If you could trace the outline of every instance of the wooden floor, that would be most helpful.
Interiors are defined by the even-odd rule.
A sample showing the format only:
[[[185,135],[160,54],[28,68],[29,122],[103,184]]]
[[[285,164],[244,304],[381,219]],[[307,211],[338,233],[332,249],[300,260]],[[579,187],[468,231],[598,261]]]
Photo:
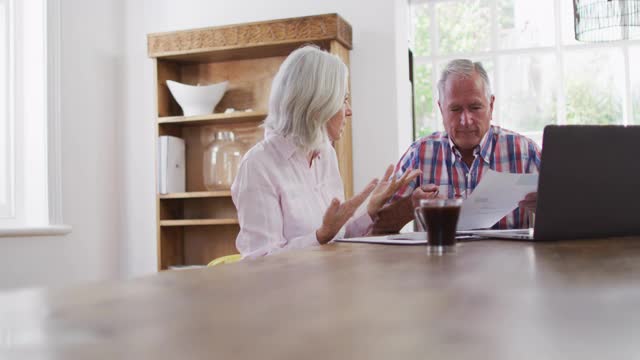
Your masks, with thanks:
[[[424,246],[390,246],[342,243],[201,270],[165,272],[131,281],[101,284],[61,290],[28,291],[0,294],[0,359],[412,359],[631,359],[640,357],[640,238],[537,243],[501,241],[480,241],[459,244],[456,253],[438,257],[426,256]]]

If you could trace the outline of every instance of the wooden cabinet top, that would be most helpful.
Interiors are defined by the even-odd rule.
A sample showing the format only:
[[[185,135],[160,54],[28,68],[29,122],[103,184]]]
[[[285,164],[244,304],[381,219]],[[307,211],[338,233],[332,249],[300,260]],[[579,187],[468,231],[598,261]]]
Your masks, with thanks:
[[[640,287],[640,237],[541,243],[505,241],[479,241],[460,244],[456,253],[440,257],[426,256],[424,247],[351,244],[335,244],[200,270],[171,271],[128,281],[105,283],[67,289],[29,290],[0,294],[0,357],[4,359],[41,358],[80,359],[213,359],[480,359],[629,359],[638,357],[637,335],[640,331]]]
[[[148,56],[154,58],[163,58],[178,61],[200,61],[204,59],[217,61],[285,55],[303,44],[312,42],[319,43],[335,40],[341,43],[348,49],[352,49],[352,30],[350,25],[336,13],[321,15],[221,26],[162,33],[148,34]]]

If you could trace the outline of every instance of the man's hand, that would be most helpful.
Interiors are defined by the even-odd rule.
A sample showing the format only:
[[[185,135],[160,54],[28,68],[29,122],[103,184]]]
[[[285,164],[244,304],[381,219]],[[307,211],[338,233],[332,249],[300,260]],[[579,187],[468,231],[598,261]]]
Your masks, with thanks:
[[[537,192],[533,192],[525,195],[524,199],[520,201],[518,205],[519,207],[525,209],[523,210],[531,211],[535,212],[537,203]]]
[[[421,170],[417,169],[411,170],[407,169],[402,176],[398,180],[393,174],[394,166],[390,164],[381,180],[377,185],[372,194],[369,202],[367,208],[368,213],[372,219],[375,219],[378,212],[398,190],[408,184],[421,174]]]
[[[420,200],[427,199],[444,198],[444,195],[440,195],[438,186],[434,184],[425,184],[420,187],[416,188],[413,192],[411,196],[411,201],[414,208],[418,207]]]
[[[323,216],[323,222],[321,227],[316,232],[316,238],[320,244],[325,244],[332,240],[345,223],[350,219],[358,208],[374,190],[378,184],[378,180],[374,179],[369,183],[365,189],[342,204],[337,198],[334,198]]]
[[[414,210],[418,205],[420,200],[434,198],[444,198],[444,195],[440,195],[437,186],[432,184],[427,184],[415,189],[411,195],[398,199],[398,200],[386,205],[380,209],[371,231],[371,235],[387,234],[392,233],[396,233],[402,229],[406,224],[414,219]]]

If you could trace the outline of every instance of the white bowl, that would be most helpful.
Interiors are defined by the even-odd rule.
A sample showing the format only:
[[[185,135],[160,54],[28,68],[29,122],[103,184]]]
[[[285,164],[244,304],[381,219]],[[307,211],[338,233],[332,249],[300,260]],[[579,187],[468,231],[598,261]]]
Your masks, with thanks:
[[[215,107],[221,99],[225,92],[229,81],[203,86],[197,86],[189,85],[170,80],[167,80],[166,83],[169,88],[171,93],[181,107],[185,116],[192,116],[210,114],[213,112]]]

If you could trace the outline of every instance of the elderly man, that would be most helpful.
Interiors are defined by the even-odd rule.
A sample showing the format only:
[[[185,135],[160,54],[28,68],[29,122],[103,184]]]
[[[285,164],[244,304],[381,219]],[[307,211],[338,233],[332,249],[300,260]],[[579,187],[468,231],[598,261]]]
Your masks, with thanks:
[[[466,197],[471,194],[482,178],[487,169],[501,172],[520,173],[531,173],[538,172],[540,164],[540,150],[533,141],[519,134],[490,124],[495,97],[492,95],[489,78],[481,63],[464,60],[452,60],[445,68],[438,83],[439,96],[438,105],[442,115],[445,132],[437,132],[422,138],[413,143],[405,153],[396,166],[396,173],[401,175],[408,169],[420,169],[423,173],[406,186],[399,189],[388,205],[379,212],[373,228],[373,233],[397,232],[407,223],[413,219],[413,209],[420,199],[439,196],[445,198]],[[527,195],[515,210],[496,223],[494,228],[520,228],[529,226],[525,209],[535,208],[536,193]]]

